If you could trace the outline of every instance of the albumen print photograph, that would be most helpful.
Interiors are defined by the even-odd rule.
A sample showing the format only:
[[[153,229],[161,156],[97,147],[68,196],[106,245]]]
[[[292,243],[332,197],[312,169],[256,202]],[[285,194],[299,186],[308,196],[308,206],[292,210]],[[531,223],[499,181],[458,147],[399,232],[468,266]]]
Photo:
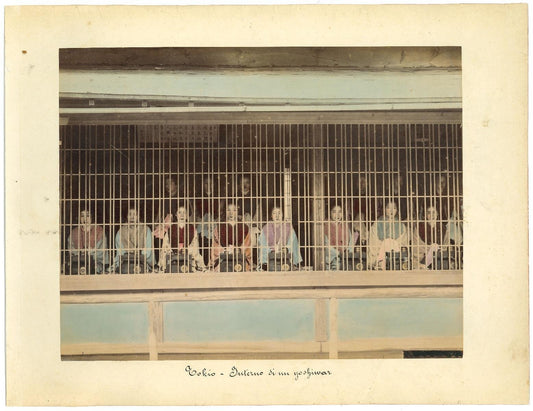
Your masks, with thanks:
[[[462,70],[460,47],[298,47],[64,48],[59,50],[59,107],[60,323],[62,360],[460,358],[463,354],[463,181]]]

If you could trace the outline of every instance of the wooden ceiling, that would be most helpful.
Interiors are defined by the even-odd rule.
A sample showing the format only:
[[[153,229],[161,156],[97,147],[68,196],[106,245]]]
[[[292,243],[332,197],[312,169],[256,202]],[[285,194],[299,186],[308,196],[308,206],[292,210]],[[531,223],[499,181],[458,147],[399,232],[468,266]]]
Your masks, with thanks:
[[[118,70],[202,70],[240,69],[263,70],[296,69],[315,70],[367,70],[371,71],[394,70],[433,70],[438,69],[461,70],[461,47],[455,47],[284,47],[262,48],[235,48],[195,47],[197,48],[104,48],[60,49],[59,54],[60,69],[69,70],[90,70],[109,69]]]

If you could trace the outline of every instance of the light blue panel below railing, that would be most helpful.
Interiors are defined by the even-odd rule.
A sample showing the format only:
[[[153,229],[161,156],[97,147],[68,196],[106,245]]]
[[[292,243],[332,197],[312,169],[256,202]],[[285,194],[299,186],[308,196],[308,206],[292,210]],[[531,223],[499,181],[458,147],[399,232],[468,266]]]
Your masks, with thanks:
[[[100,343],[143,344],[148,342],[148,303],[117,303],[115,304],[61,304],[61,344],[84,343]]]
[[[339,340],[346,340],[358,338],[399,337],[446,336],[462,336],[463,322],[462,298],[415,298],[411,299],[401,298],[392,299],[365,299],[339,300],[338,307],[338,333]]]
[[[314,341],[314,314],[315,304],[314,300],[263,300],[257,301],[169,302],[163,304],[164,328],[164,341],[198,342],[221,341],[249,341],[272,340],[301,341]]]

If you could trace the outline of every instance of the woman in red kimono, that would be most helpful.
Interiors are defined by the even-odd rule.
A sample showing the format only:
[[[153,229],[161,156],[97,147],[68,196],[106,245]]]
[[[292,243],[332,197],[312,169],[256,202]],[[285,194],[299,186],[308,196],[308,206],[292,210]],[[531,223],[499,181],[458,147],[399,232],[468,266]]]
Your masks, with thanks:
[[[199,252],[198,239],[198,234],[194,224],[188,222],[188,211],[184,204],[180,204],[175,215],[176,221],[172,222],[163,240],[163,245],[159,262],[159,267],[161,271],[166,271],[177,272],[171,267],[174,265],[179,265],[179,271],[184,272],[193,271],[205,271],[206,269],[203,259]]]
[[[211,258],[209,266],[214,268],[215,271],[228,271],[225,264],[220,264],[226,261],[230,261],[234,264],[228,264],[232,271],[249,271],[251,267],[250,263],[251,253],[251,238],[249,226],[238,219],[238,209],[235,203],[228,203],[226,207],[226,216],[216,227],[213,234],[213,243],[211,251]]]

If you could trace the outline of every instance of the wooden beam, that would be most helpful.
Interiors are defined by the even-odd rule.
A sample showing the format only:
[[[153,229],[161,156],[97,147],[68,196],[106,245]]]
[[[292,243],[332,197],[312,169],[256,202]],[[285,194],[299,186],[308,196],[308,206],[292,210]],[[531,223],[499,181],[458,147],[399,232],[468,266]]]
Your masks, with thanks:
[[[240,300],[297,299],[321,299],[333,297],[340,299],[369,298],[463,298],[463,287],[445,287],[379,287],[344,289],[319,289],[269,290],[251,290],[183,291],[167,291],[141,292],[118,291],[114,292],[61,293],[60,300],[62,304],[84,304],[107,303],[142,302],[157,301],[217,301]]]
[[[77,344],[61,344],[61,355],[82,355],[105,354],[146,354],[149,352],[149,348],[147,344],[125,344],[103,343],[79,343]]]
[[[462,124],[462,110],[445,110],[441,108],[435,112],[426,110],[394,112],[389,108],[385,111],[310,111],[308,107],[306,111],[276,112],[268,109],[258,112],[245,111],[237,108],[224,112],[220,109],[216,111],[194,112],[189,111],[164,113],[160,111],[151,113],[141,109],[134,113],[92,113],[86,109],[84,113],[70,113],[65,109],[59,109],[65,113],[60,115],[68,118],[68,124],[91,125],[134,124],[159,124],[163,125],[180,124],[217,124],[224,123],[247,124],[265,124],[269,123],[284,124],[398,124]]]
[[[463,335],[459,336],[431,336],[409,337],[370,338],[366,338],[347,340],[338,342],[338,351],[347,352],[394,350],[410,351],[412,350],[429,351],[433,350],[438,351],[459,351],[463,350]]]
[[[329,351],[331,343],[280,341],[234,341],[230,342],[214,342],[196,343],[164,342],[159,345],[159,355],[175,353],[186,354],[265,353],[319,353],[323,350]],[[379,352],[388,351],[412,351],[416,350],[425,351],[461,351],[463,347],[463,336],[420,336],[415,337],[365,338],[354,339],[337,342],[338,353],[355,353],[376,353],[376,357],[368,358],[379,358]],[[61,344],[61,356],[109,354],[147,354],[149,350],[148,344],[121,344],[99,343],[85,343],[81,344]]]
[[[75,69],[79,70],[96,69],[122,69],[137,70],[141,69],[174,70],[209,69],[219,71],[226,68],[277,70],[290,68],[352,70],[419,70],[440,68],[453,69],[461,69],[461,47],[153,47],[149,48],[87,48],[79,49],[67,48],[59,49],[59,69]]]
[[[241,290],[250,289],[317,288],[315,287],[410,287],[433,286],[462,286],[463,277],[461,271],[445,271],[434,273],[425,271],[355,272],[338,272],[321,271],[317,272],[255,273],[181,274],[110,274],[94,276],[76,276],[60,275],[60,292],[86,291],[149,290],[204,290],[237,289]]]
[[[163,325],[162,306],[160,302],[156,301],[149,301],[149,354],[150,360],[158,360],[158,346],[162,343],[163,339]]]
[[[282,352],[307,353],[320,352],[320,343],[316,342],[271,341],[234,341],[230,342],[216,342],[194,343],[164,342],[160,347],[160,354],[177,352],[180,353],[237,353],[241,352],[245,353],[256,352],[260,353],[267,352]]]

